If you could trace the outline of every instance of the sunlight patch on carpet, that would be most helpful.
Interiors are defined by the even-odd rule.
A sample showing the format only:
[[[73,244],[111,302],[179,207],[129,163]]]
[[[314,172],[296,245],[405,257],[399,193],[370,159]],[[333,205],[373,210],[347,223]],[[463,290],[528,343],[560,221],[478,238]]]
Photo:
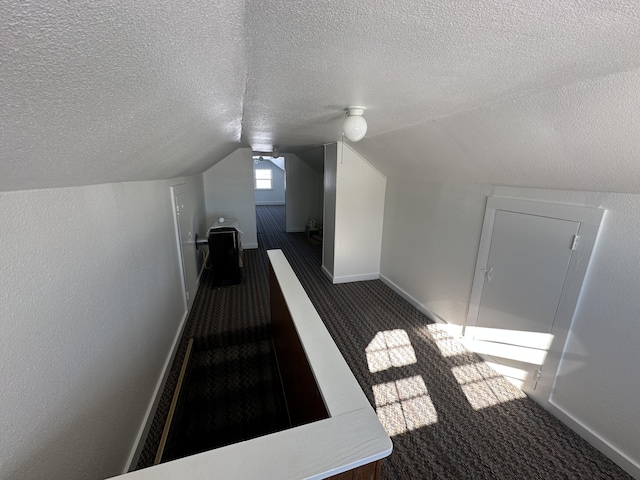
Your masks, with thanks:
[[[416,376],[372,386],[376,407],[376,412],[381,423],[390,437],[436,423],[438,419],[438,415],[429,395],[422,376]]]
[[[426,325],[426,328],[434,342],[444,357],[449,357],[466,354],[468,351],[460,342],[453,337],[438,324]]]
[[[417,363],[415,352],[412,346],[407,333],[405,330],[398,329],[396,330],[382,331],[377,333],[365,350],[369,371],[373,373],[385,370],[394,367],[401,367]]]
[[[506,402],[523,398],[526,398],[525,393],[515,387],[501,375],[496,372],[483,362],[454,367],[451,370],[472,408],[478,410]]]

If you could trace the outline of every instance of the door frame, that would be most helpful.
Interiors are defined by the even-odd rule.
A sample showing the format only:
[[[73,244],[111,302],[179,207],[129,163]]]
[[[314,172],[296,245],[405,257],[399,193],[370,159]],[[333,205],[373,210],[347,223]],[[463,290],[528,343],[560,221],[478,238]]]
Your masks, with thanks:
[[[178,206],[176,202],[176,196],[187,192],[186,183],[181,183],[179,184],[171,185],[170,188],[174,222],[178,256],[179,256],[179,263],[183,288],[182,289],[182,293],[184,304],[185,312],[188,312],[189,308],[189,301],[187,297],[187,286],[186,271],[184,263],[184,253],[182,248],[180,228],[178,214]]]
[[[560,363],[592,252],[596,244],[600,229],[606,210],[598,208],[504,197],[496,197],[490,196],[487,200],[472,289],[466,323],[463,328],[463,336],[467,334],[467,329],[476,325],[480,306],[485,277],[484,270],[488,261],[496,213],[499,210],[579,222],[578,237],[576,247],[572,254],[551,333],[553,338],[546,357],[543,370],[535,390],[523,387],[524,391],[541,404],[546,405],[553,389],[556,374]]]

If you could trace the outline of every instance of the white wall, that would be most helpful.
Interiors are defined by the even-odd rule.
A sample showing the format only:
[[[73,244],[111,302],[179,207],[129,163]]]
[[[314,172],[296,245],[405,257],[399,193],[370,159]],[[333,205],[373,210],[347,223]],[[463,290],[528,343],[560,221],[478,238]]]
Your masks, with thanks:
[[[323,230],[323,243],[322,266],[323,271],[332,279],[334,274],[335,252],[336,205],[336,190],[338,149],[337,144],[333,144],[325,145],[324,174]]]
[[[272,190],[255,190],[255,205],[285,205],[285,174],[284,170],[275,165],[270,160],[266,160],[253,165],[254,170],[259,169],[268,169],[272,171]]]
[[[335,177],[335,231],[333,237],[333,255],[334,259],[332,281],[336,283],[374,279],[379,278],[385,196],[386,178],[375,169],[363,158],[342,142],[337,142],[337,167]],[[331,194],[331,180],[325,180],[325,198]],[[331,168],[325,162],[325,177],[334,175]],[[332,238],[325,233],[324,243],[332,242]],[[330,268],[324,268],[330,273]]]
[[[242,242],[244,248],[258,248],[256,224],[252,150],[248,148],[240,148],[203,173],[206,210],[207,228],[211,225],[220,217],[237,218],[243,233]]]
[[[637,412],[640,384],[637,373],[640,357],[637,341],[640,336],[638,281],[640,260],[640,195],[561,191],[498,187],[479,185],[472,186],[435,184],[406,180],[389,180],[386,203],[381,273],[424,307],[449,322],[461,325],[466,318],[487,194],[606,208],[608,212],[594,253],[568,340],[564,359],[559,370],[550,408],[565,420],[571,422],[563,413],[574,418],[577,423],[570,425],[577,429],[586,428],[588,439],[636,475],[640,475],[640,417]]]
[[[313,218],[321,225],[323,216],[323,174],[316,171],[294,154],[285,154],[286,164],[286,232],[304,232],[308,219]]]
[[[2,274],[0,304],[1,345],[0,350],[0,476],[4,479],[99,479],[122,473],[142,424],[185,311],[184,307],[171,200],[169,181],[154,181],[0,193],[0,270]]]
[[[430,184],[418,179],[402,180],[390,178],[388,182],[385,209],[381,270],[385,278],[398,285],[430,311],[451,323],[462,325],[466,319],[483,219],[486,197],[492,190],[490,186]]]

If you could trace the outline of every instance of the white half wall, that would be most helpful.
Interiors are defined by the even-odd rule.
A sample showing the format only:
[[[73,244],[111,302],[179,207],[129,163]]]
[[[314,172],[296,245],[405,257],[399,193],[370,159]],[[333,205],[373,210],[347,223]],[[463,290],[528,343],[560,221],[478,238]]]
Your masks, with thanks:
[[[203,173],[204,182],[207,228],[213,224],[219,217],[237,218],[243,233],[242,242],[244,248],[258,248],[255,209],[255,201],[253,179],[253,162],[251,148],[240,148]],[[201,234],[207,234],[205,229]]]
[[[0,302],[1,347],[0,352],[0,431],[0,478],[14,480],[41,478],[65,480],[100,479],[122,473],[138,436],[182,319],[185,315],[169,180],[0,193],[0,270],[2,274]]]
[[[272,190],[255,190],[254,196],[256,205],[285,205],[285,174],[284,170],[273,163],[269,160],[265,160],[257,164],[253,163],[254,170],[261,169],[267,169],[272,171]]]
[[[336,217],[336,191],[338,148],[336,143],[325,145],[324,171],[323,230],[323,237],[322,269],[329,278],[333,280],[335,257],[335,239]]]
[[[640,324],[637,320],[640,304],[638,272],[640,265],[640,195],[513,188],[476,185],[431,184],[409,179],[389,181],[386,202],[381,271],[384,276],[419,302],[425,308],[451,324],[462,325],[466,318],[487,195],[494,195],[604,208],[608,210],[586,277],[552,395],[550,410],[559,409],[563,419],[624,468],[640,478],[640,418],[637,414],[637,400],[640,396],[640,384],[637,380],[637,367],[640,363],[640,350],[636,344],[640,334]]]
[[[339,283],[375,279],[379,278],[386,182],[386,177],[376,170],[362,157],[342,142],[337,142],[335,222],[334,247],[333,283]],[[326,237],[325,243],[330,242],[332,238]]]
[[[319,225],[323,222],[323,174],[316,171],[294,154],[285,154],[286,180],[286,232],[304,232],[309,218],[315,219]]]

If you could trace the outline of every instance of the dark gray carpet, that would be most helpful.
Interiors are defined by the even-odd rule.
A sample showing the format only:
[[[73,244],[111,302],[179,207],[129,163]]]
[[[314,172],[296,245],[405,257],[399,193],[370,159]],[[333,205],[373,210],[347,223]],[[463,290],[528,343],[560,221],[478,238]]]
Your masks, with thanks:
[[[552,416],[491,370],[480,359],[437,328],[422,314],[379,281],[334,285],[320,272],[321,246],[310,243],[304,234],[284,233],[284,207],[257,206],[259,250],[247,251],[243,283],[222,293],[215,291],[212,299],[201,287],[189,319],[188,332],[196,332],[214,349],[218,338],[232,337],[237,334],[247,339],[259,339],[268,329],[268,306],[265,249],[282,249],[367,396],[392,436],[394,451],[384,463],[382,475],[385,479],[621,479],[632,478]],[[153,457],[177,377],[179,361],[173,369],[138,466],[143,467]],[[249,312],[261,310],[255,319]],[[237,312],[243,320],[235,322]]]

